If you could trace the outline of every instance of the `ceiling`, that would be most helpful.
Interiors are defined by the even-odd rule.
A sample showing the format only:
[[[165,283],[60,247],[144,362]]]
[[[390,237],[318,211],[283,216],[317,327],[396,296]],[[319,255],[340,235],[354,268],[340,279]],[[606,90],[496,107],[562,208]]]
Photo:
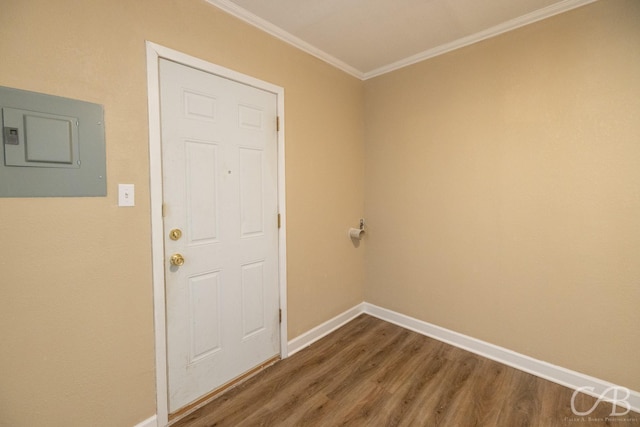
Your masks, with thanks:
[[[592,2],[597,0],[349,0],[206,0],[211,4],[361,79],[367,79],[482,40]]]

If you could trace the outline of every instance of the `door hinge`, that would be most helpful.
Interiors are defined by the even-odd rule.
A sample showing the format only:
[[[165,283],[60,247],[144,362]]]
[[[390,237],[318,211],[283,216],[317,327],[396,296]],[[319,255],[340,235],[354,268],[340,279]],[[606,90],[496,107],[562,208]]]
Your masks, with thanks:
[[[279,132],[280,128],[280,123],[279,116],[276,116],[276,131]]]
[[[282,309],[279,309],[279,323],[282,323]]]
[[[279,230],[281,227],[281,215],[282,214],[278,213],[277,218],[277,224]]]

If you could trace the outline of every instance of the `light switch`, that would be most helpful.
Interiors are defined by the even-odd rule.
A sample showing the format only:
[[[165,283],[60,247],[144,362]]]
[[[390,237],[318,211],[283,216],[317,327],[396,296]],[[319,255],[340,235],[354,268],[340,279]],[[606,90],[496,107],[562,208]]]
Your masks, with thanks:
[[[119,184],[119,207],[126,207],[135,206],[135,195],[134,184]]]

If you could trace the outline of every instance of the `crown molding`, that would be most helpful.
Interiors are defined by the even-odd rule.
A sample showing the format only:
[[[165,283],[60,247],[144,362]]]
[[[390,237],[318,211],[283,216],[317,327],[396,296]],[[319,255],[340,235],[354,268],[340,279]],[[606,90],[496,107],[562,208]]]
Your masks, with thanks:
[[[333,66],[359,79],[364,80],[364,73],[344,62],[310,44],[275,25],[265,20],[241,7],[229,0],[206,0],[207,2],[241,20],[311,55],[316,57]]]
[[[596,1],[598,0],[565,0],[500,24],[483,31],[470,35],[436,47],[365,73],[362,80],[365,80],[385,74],[452,51],[496,36],[568,11]]]
[[[511,20],[482,31],[430,49],[403,59],[367,72],[363,72],[336,58],[269,22],[251,13],[229,0],[206,0],[207,2],[241,20],[303,51],[316,57],[341,70],[361,80],[365,80],[379,76],[417,63],[454,50],[485,40],[530,24],[594,2],[599,0],[565,0]]]

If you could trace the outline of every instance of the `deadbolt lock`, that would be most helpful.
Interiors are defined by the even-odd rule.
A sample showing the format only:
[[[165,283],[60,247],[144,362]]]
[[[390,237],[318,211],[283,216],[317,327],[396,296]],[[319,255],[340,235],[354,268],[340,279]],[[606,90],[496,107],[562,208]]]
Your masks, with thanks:
[[[182,235],[182,231],[179,229],[174,229],[170,231],[169,235],[170,239],[175,241],[180,239]]]

